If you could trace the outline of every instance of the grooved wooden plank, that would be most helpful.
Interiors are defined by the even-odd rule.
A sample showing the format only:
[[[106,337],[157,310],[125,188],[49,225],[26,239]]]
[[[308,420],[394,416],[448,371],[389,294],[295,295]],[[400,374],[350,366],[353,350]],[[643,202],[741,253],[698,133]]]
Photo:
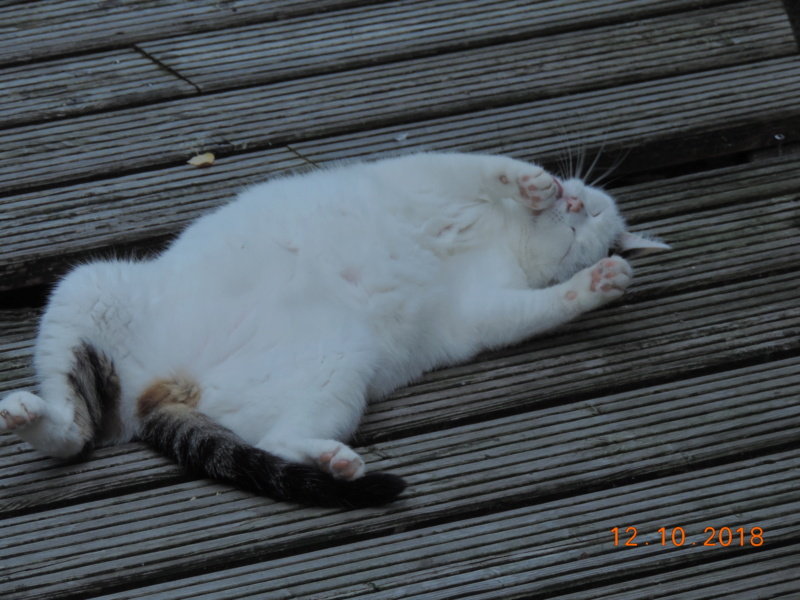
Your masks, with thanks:
[[[355,6],[367,3],[362,0],[230,0],[222,2],[215,0],[193,0],[190,5],[182,0],[149,0],[142,2],[130,3],[117,0],[39,0],[33,10],[30,2],[16,3],[1,8],[0,15],[0,64],[25,61],[94,50],[119,47],[172,35],[213,30],[221,28]]]
[[[389,3],[371,7],[361,7],[311,18],[302,18],[208,34],[193,35],[141,44],[141,48],[206,91],[360,67],[383,61],[438,54],[469,46],[503,42],[498,53],[487,47],[474,52],[485,55],[489,64],[515,63],[517,76],[524,72],[526,62],[542,76],[549,62],[563,67],[581,55],[597,55],[605,64],[636,55],[643,46],[662,45],[668,54],[681,55],[681,63],[674,63],[666,69],[690,69],[701,53],[705,64],[716,57],[727,64],[797,50],[788,22],[779,0],[756,1],[647,20],[643,19],[655,9],[660,11],[680,9],[685,2],[658,3],[637,1],[549,1],[533,3],[516,0],[483,0],[470,2],[446,0],[411,3]],[[454,66],[470,54],[439,59],[445,77],[448,69],[459,70]],[[629,21],[590,30],[610,19]],[[608,46],[608,38],[616,39],[612,53]],[[619,60],[620,73],[629,62]],[[656,62],[656,53],[651,60],[664,70],[663,62]],[[574,36],[573,29],[583,29],[581,36]],[[697,41],[702,35],[703,47],[698,50]],[[547,35],[538,41],[529,37]],[[571,32],[553,36],[567,28]],[[513,44],[512,40],[522,37],[527,38]]]
[[[800,81],[799,64],[794,57],[729,68],[572,95],[557,102],[543,100],[521,103],[511,107],[489,108],[479,113],[450,116],[334,136],[318,140],[290,142],[290,147],[311,162],[317,164],[332,160],[392,155],[404,150],[441,150],[486,151],[526,158],[536,156],[544,162],[555,161],[570,149],[566,140],[578,140],[584,149],[604,148],[608,151],[633,146],[640,160],[645,156],[653,167],[654,147],[660,148],[655,165],[694,159],[696,146],[701,147],[706,156],[721,152],[722,142],[727,153],[775,144],[773,131],[794,143],[799,139],[797,119],[798,108],[791,99],[773,103],[775,85],[792,87]],[[588,129],[586,115],[591,115],[591,122],[600,125]],[[757,136],[749,128],[757,128]]]
[[[0,70],[0,89],[4,90],[0,98],[0,127],[4,128],[25,123],[71,116],[134,104],[196,94],[194,86],[169,73],[136,51],[125,49],[78,58],[63,59],[42,64],[13,67]]]
[[[538,156],[556,156],[563,148],[563,137],[586,125],[583,113],[591,109],[599,126],[581,136],[588,146],[596,145],[599,135],[615,143],[635,138],[637,142],[676,137],[688,131],[721,131],[737,122],[776,121],[796,114],[800,108],[800,58],[783,58],[747,65],[576,94],[557,102],[542,100],[455,117],[448,116],[411,126],[408,139],[396,133],[388,141],[383,130],[346,136],[347,151],[339,139],[309,143],[308,139],[384,125],[388,122],[430,119],[438,115],[477,110],[500,103],[549,96],[550,90],[534,86],[535,73],[518,79],[511,68],[495,65],[464,69],[455,85],[442,79],[441,71],[421,71],[415,61],[233,91],[163,103],[156,109],[145,107],[74,118],[65,123],[48,123],[8,129],[0,160],[0,191],[8,192],[30,186],[47,186],[75,179],[184,161],[195,152],[211,150],[222,154],[289,143],[312,162],[352,155],[363,157],[428,144],[446,148],[458,138],[459,147],[495,149],[502,143],[513,155],[530,156],[534,139]],[[70,151],[73,161],[53,169],[53,152]],[[566,86],[583,70],[564,69],[559,76]],[[631,96],[641,99],[636,104],[626,102]],[[239,113],[246,110],[249,117],[243,121]],[[353,149],[355,139],[365,144]]]
[[[200,169],[186,164],[166,170],[131,175],[100,183],[81,184],[58,190],[22,194],[0,200],[0,233],[5,242],[0,252],[0,291],[41,283],[51,283],[80,258],[84,258],[93,251],[107,252],[108,247],[124,248],[134,242],[155,244],[179,231],[191,220],[232,198],[241,187],[282,171],[300,168],[307,163],[286,149],[275,149],[240,158],[234,162],[219,161],[209,169]]]
[[[760,549],[756,552],[745,553],[720,562],[702,563],[672,571],[668,578],[661,573],[601,587],[591,593],[584,591],[555,596],[559,600],[593,600],[598,597],[607,600],[640,600],[645,593],[648,599],[654,600],[678,597],[689,600],[717,600],[731,597],[731,588],[739,597],[757,600],[769,600],[777,598],[792,598],[800,594],[800,562],[798,558],[800,544],[795,543],[784,547]]]
[[[159,239],[179,231],[189,220],[230,199],[239,188],[286,169],[299,168],[304,164],[300,158],[283,150],[269,150],[229,159],[222,159],[210,169],[200,170],[184,165],[150,173],[139,173],[99,182],[77,184],[59,189],[25,193],[0,199],[0,236],[4,241],[0,251],[0,290],[51,282],[70,264],[96,250],[104,251],[109,246],[153,245]],[[800,193],[800,156],[786,156],[755,164],[732,167],[613,190],[629,222],[636,223],[718,206],[725,207],[753,202],[761,198]],[[674,241],[679,243],[678,252],[692,237],[685,235]],[[754,260],[740,265],[760,268]],[[661,232],[660,226],[649,225],[654,234]],[[792,260],[796,253],[789,252],[788,260]],[[669,261],[673,253],[663,257]]]
[[[797,480],[778,474],[774,461],[781,460],[788,469],[798,464],[797,451],[744,462],[739,468],[726,467],[705,470],[644,485],[640,484],[592,494],[580,499],[561,500],[411,532],[356,543],[348,547],[347,560],[341,561],[341,548],[321,550],[153,586],[137,591],[153,598],[171,599],[269,597],[289,588],[296,597],[335,598],[406,598],[423,592],[425,598],[469,598],[477,586],[493,586],[496,595],[502,586],[503,598],[640,598],[644,596],[619,596],[621,589],[634,588],[642,595],[642,583],[650,582],[657,597],[672,597],[667,592],[682,591],[681,597],[717,597],[706,587],[714,584],[720,570],[737,569],[742,591],[769,587],[764,574],[775,580],[775,570],[798,566],[797,544],[776,548],[771,533],[764,533],[769,543],[757,548],[691,547],[706,542],[701,530],[709,526],[757,526],[768,523],[770,509],[785,516],[775,522],[783,538],[799,522],[788,514],[797,504],[790,491],[797,488]],[[613,547],[612,527],[623,529],[633,523],[640,530],[640,548]],[[668,523],[668,531],[681,526],[689,533],[682,549],[662,545],[656,530]],[[664,574],[642,578],[664,559],[673,569],[697,560],[697,565],[683,568],[667,582]],[[574,577],[588,572],[594,581],[621,580],[586,592],[564,593],[585,584],[587,577]],[[102,596],[104,600],[121,600],[138,596],[124,592]],[[514,563],[515,576],[502,572]],[[691,596],[699,588],[711,596]],[[755,498],[747,494],[754,487],[760,490]],[[653,547],[643,547],[646,539]]]
[[[4,561],[11,573],[6,585],[13,597],[43,598],[57,586],[64,593],[87,593],[152,577],[175,576],[221,566],[243,552],[248,558],[284,553],[354,535],[360,536],[488,508],[497,511],[501,503],[530,503],[533,499],[626,478],[699,464],[712,459],[779,446],[793,440],[800,421],[800,407],[795,398],[796,382],[778,379],[764,389],[740,388],[738,395],[721,399],[700,389],[686,389],[693,401],[687,406],[686,395],[673,402],[650,403],[646,388],[636,398],[624,400],[612,396],[594,401],[592,407],[559,407],[448,430],[447,435],[410,437],[373,448],[378,467],[394,469],[407,475],[411,485],[404,500],[386,509],[349,512],[293,508],[211,485],[200,488],[182,487],[156,495],[150,492],[83,504],[80,510],[70,508],[5,519],[0,539],[3,546],[14,540],[14,548],[4,548]],[[786,512],[764,513],[763,526],[779,541],[797,524],[796,493],[789,493],[792,504]],[[576,535],[608,535],[605,521],[600,529],[594,522]],[[708,493],[729,507],[730,495],[709,489]],[[634,518],[626,494],[621,517]],[[763,507],[764,500],[753,502],[753,488],[745,485],[752,507]],[[798,479],[781,467],[791,486],[796,487]],[[697,518],[684,521],[688,529],[700,524]],[[653,508],[663,516],[664,508],[659,501]]]
[[[491,355],[465,366],[431,374],[419,383],[407,387],[372,407],[365,417],[364,426],[375,432],[370,439],[381,439],[388,424],[411,431],[434,427],[444,411],[452,420],[473,419],[487,413],[514,410],[564,398],[588,397],[598,390],[643,384],[649,380],[682,376],[691,369],[719,367],[734,361],[797,348],[800,343],[799,317],[790,274],[746,285],[735,284],[680,296],[644,302],[633,310],[625,305],[619,305],[571,324],[555,336],[534,341],[497,358]]]
[[[787,157],[614,189],[633,228],[663,236],[675,250],[634,261],[636,281],[626,298],[550,335],[429,374],[370,409],[358,439],[370,467],[396,471],[411,482],[403,501],[385,508],[347,513],[277,503],[183,474],[174,464],[137,444],[101,450],[81,465],[57,465],[9,435],[0,436],[0,598],[351,598],[559,598],[563,600],[665,598],[791,598],[800,595],[800,446],[800,308],[796,274],[800,259],[800,157]],[[189,220],[230,197],[239,185],[296,166],[419,148],[496,151],[553,165],[569,153],[605,150],[599,172],[623,149],[634,147],[619,172],[645,171],[722,154],[759,156],[800,141],[800,56],[779,0],[460,0],[296,0],[145,0],[136,4],[117,0],[0,0],[0,88],[55,95],[29,101],[24,116],[15,100],[0,97],[0,287],[9,301],[16,286],[52,282],[58,271],[93,252],[154,250]],[[0,313],[0,391],[33,385],[30,358],[37,311],[3,309]],[[763,526],[767,543],[762,548],[702,548],[703,528]],[[132,57],[132,69],[112,84],[85,72],[73,81],[59,74],[57,65],[92,65],[108,56]],[[609,529],[632,525],[650,545],[615,549]],[[661,547],[656,528],[684,526],[691,544]],[[200,149],[218,154],[212,169],[192,169],[183,162]],[[161,78],[154,95],[144,87],[149,73]],[[197,90],[179,76],[196,77],[204,93],[181,99]],[[82,95],[88,99],[59,109],[59,102]]]
[[[482,357],[474,363],[431,373],[423,380],[370,407],[360,430],[360,442],[370,444],[424,429],[438,429],[470,419],[511,411],[531,410],[547,401],[592,397],[603,391],[634,385],[647,385],[654,380],[704,369],[725,367],[733,361],[800,347],[800,313],[797,308],[799,293],[792,274],[766,278],[757,284],[748,282],[643,303],[636,307],[619,306],[588,317],[552,337],[534,341],[508,355],[501,353]],[[0,450],[5,465],[0,470],[0,512],[39,509],[52,503],[173,480],[180,471],[148,450],[132,446],[99,450],[90,462],[67,466],[39,456],[11,438]],[[760,366],[746,371],[753,382],[759,382],[774,367]],[[726,377],[710,376],[709,385],[726,388]],[[677,391],[665,397],[677,402],[685,390],[677,384]],[[727,300],[711,318],[708,307],[719,307],[721,298]],[[791,366],[780,374],[783,379],[791,376]]]
[[[6,310],[0,311],[0,390],[5,391],[19,387],[33,387],[33,374],[31,366],[33,347],[33,340],[36,334],[36,325],[39,314],[38,310],[28,309]]]

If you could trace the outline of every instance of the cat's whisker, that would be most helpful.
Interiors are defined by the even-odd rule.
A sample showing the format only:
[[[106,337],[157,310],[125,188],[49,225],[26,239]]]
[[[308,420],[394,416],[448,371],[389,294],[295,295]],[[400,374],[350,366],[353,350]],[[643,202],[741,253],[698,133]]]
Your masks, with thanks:
[[[594,170],[598,164],[600,160],[603,155],[607,145],[608,140],[605,136],[596,152],[595,156],[584,177],[584,181],[588,180],[591,176]]]
[[[622,155],[615,160],[606,170],[606,171],[592,181],[591,186],[597,186],[610,177],[624,162],[632,151],[632,147],[624,151]]]
[[[586,152],[586,147],[582,142],[578,150],[576,168],[573,173],[572,176],[576,178],[583,179],[583,172],[585,164]]]
[[[561,123],[558,127],[559,135],[559,144],[560,148],[557,159],[560,174],[565,178],[570,178],[574,175],[573,156],[573,150],[570,138],[566,129]]]

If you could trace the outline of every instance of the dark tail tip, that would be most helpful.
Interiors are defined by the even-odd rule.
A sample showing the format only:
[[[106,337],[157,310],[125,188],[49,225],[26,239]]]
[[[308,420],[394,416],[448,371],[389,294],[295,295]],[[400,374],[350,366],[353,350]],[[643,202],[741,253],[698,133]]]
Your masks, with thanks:
[[[338,499],[347,506],[354,508],[380,506],[396,500],[406,487],[406,482],[400,477],[391,473],[377,472],[367,474],[356,480],[341,482],[342,488]]]
[[[280,484],[268,490],[254,490],[277,499],[296,502],[301,504],[333,508],[364,508],[381,506],[396,500],[406,487],[405,481],[397,475],[383,472],[367,473],[363,477],[352,480],[335,479],[330,475],[314,467],[295,463],[286,463],[282,461]],[[258,488],[272,479],[264,476],[270,469],[265,468],[266,464],[279,460],[260,450],[256,450],[255,461],[259,466],[251,470],[251,474],[261,473],[257,486],[242,485],[241,479],[237,483],[242,487]]]

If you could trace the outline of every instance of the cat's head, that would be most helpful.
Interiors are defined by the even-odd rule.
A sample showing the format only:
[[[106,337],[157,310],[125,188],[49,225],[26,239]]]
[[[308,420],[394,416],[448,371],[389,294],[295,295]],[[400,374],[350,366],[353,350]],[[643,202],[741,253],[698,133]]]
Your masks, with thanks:
[[[538,246],[540,241],[546,244],[552,277],[551,281],[564,281],[581,269],[592,265],[609,254],[618,254],[627,258],[670,248],[664,243],[629,232],[613,198],[601,189],[587,185],[580,178],[561,180],[557,179],[558,197],[552,205],[535,216],[533,224]]]

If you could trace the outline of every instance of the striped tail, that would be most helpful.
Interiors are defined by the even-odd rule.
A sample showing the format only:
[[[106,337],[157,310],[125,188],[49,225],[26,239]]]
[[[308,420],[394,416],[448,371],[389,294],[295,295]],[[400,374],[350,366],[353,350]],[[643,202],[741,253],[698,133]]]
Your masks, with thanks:
[[[227,482],[245,490],[279,500],[314,506],[353,508],[377,506],[393,501],[405,489],[405,483],[400,477],[387,473],[371,473],[354,480],[340,480],[316,468],[288,461],[246,443],[233,432],[194,409],[199,399],[199,390],[189,382],[160,380],[150,386],[138,399],[137,407],[141,425],[140,436],[147,443],[178,462],[181,466],[192,473]]]

